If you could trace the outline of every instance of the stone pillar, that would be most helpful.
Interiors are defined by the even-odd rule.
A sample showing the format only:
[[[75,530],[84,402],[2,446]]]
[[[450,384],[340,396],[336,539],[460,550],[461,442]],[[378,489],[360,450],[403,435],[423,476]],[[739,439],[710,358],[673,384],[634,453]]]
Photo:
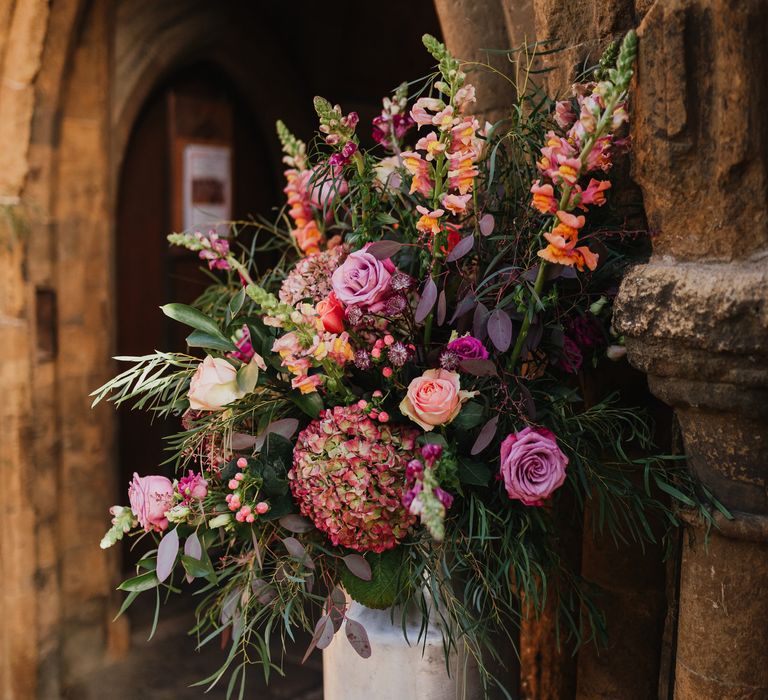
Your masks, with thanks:
[[[454,55],[468,63],[465,67],[469,81],[476,87],[478,101],[474,108],[475,113],[492,122],[507,116],[510,107],[514,102],[516,94],[511,77],[514,73],[505,54],[491,53],[485,50],[508,50],[512,44],[507,32],[507,19],[500,0],[434,0],[446,46]],[[472,65],[472,61],[489,64],[500,74],[496,74]]]
[[[625,337],[631,363],[648,373],[652,392],[677,410],[691,471],[736,517],[735,521],[720,520],[721,529],[707,535],[701,523],[692,521],[683,540],[674,696],[679,700],[724,700],[768,697],[768,507],[768,258],[768,226],[766,222],[766,190],[768,186],[768,135],[763,127],[768,96],[768,74],[762,57],[768,24],[768,5],[758,0],[681,0],[654,4],[641,24],[637,79],[633,103],[634,176],[643,190],[650,227],[654,234],[654,253],[649,263],[632,269],[621,288],[615,322]]]

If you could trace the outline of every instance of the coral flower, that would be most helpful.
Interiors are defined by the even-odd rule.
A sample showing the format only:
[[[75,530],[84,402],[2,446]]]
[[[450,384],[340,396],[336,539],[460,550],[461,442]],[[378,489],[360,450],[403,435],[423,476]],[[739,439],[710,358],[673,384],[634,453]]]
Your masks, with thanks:
[[[438,209],[431,211],[422,206],[417,206],[416,209],[422,215],[416,224],[417,231],[434,235],[440,232],[441,228],[439,220],[444,214],[444,210]]]
[[[589,185],[581,194],[581,199],[578,205],[587,205],[592,204],[598,206],[604,205],[606,201],[604,191],[611,187],[611,183],[608,181],[599,181],[591,178]]]
[[[403,151],[401,155],[404,166],[412,176],[412,180],[410,189],[410,193],[418,192],[427,198],[432,194],[433,185],[429,177],[429,163],[422,159],[421,155],[415,152]]]
[[[473,149],[469,148],[449,155],[450,165],[448,184],[450,188],[455,189],[462,195],[472,190],[474,183],[474,178],[480,173],[475,166],[475,161],[477,154]]]
[[[453,214],[457,216],[466,213],[469,200],[471,200],[472,196],[471,194],[459,195],[447,194],[442,197],[441,204]]]
[[[440,142],[436,133],[433,131],[426,136],[421,138],[416,144],[416,149],[427,151],[426,160],[429,161],[433,160],[436,156],[445,151],[446,145]]]
[[[557,210],[557,202],[554,196],[553,186],[550,184],[541,185],[538,179],[532,186],[530,191],[533,195],[532,206],[542,213],[555,213]]]
[[[577,247],[579,229],[583,227],[585,220],[584,216],[576,216],[564,211],[558,211],[557,216],[560,222],[553,231],[543,235],[549,244],[546,248],[538,252],[539,257],[552,263],[570,266],[575,266],[581,271],[586,267],[592,271],[596,268],[598,256],[585,246]]]

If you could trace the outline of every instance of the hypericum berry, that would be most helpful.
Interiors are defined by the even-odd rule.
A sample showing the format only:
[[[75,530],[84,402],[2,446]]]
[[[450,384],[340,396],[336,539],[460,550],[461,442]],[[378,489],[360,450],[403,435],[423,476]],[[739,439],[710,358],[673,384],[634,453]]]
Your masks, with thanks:
[[[247,459],[243,457],[242,457],[238,459],[236,464],[239,469],[243,469],[247,467],[248,465]]]
[[[267,513],[271,509],[268,503],[262,501],[256,504],[255,509],[258,514],[263,515]]]

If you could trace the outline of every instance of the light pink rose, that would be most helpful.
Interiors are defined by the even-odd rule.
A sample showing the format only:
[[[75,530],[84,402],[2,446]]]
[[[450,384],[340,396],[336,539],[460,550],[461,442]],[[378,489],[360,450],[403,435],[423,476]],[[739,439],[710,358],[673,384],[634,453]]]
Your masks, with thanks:
[[[338,299],[346,306],[358,306],[374,313],[383,310],[384,302],[391,292],[390,283],[392,274],[396,268],[390,259],[379,260],[367,252],[365,248],[348,255],[342,265],[335,270],[332,276],[332,287]]]
[[[218,410],[238,399],[242,398],[246,394],[239,387],[237,381],[237,371],[233,365],[225,359],[207,356],[198,367],[191,380],[188,396],[190,407],[195,410],[202,410],[213,411]]]
[[[165,514],[173,505],[173,495],[174,491],[172,482],[166,477],[155,475],[141,477],[135,472],[128,489],[128,493],[131,509],[141,525],[147,532],[151,530],[161,532],[167,529],[168,521]]]
[[[463,403],[478,393],[460,390],[460,377],[458,373],[442,369],[426,370],[423,375],[412,380],[408,387],[406,396],[400,404],[401,412],[419,425],[426,431],[430,431],[436,426],[448,424],[457,416]]]
[[[509,435],[501,444],[501,473],[507,493],[510,498],[522,501],[525,505],[538,506],[565,482],[568,458],[560,449],[553,433],[543,428],[526,427],[516,434]]]

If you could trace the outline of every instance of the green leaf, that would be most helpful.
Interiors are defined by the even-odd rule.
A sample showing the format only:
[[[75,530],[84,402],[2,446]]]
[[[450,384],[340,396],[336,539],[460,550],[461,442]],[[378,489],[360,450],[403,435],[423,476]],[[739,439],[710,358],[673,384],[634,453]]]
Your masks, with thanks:
[[[197,309],[188,305],[177,303],[171,303],[160,307],[164,314],[172,319],[196,329],[214,336],[223,336],[217,324],[210,318]]]
[[[654,480],[659,489],[660,489],[672,497],[690,507],[695,507],[695,502],[688,496],[670,484],[660,479],[658,476],[654,475]]]
[[[251,393],[254,389],[258,380],[259,372],[259,368],[256,362],[252,360],[240,368],[237,372],[237,383],[240,390],[246,393]]]
[[[491,471],[488,466],[480,462],[461,459],[459,462],[459,478],[461,482],[468,485],[481,486],[486,486],[491,478]]]
[[[354,601],[373,609],[386,609],[394,604],[402,586],[402,582],[406,579],[402,571],[404,564],[404,551],[402,546],[379,554],[368,553],[365,558],[371,569],[371,581],[365,581],[350,571],[346,566],[340,570],[341,580],[345,589]]]
[[[155,588],[160,584],[154,570],[129,579],[121,583],[118,587],[119,590],[141,592]]]
[[[195,331],[186,337],[186,342],[189,347],[198,347],[207,348],[230,352],[236,351],[237,347],[222,334],[215,335],[202,331]]]
[[[230,300],[229,305],[229,309],[230,313],[233,318],[238,314],[242,307],[246,298],[245,287],[242,287],[238,293]]]
[[[473,401],[470,401],[463,406],[461,410],[452,423],[455,428],[462,431],[471,429],[477,426],[483,421],[484,415],[484,405]]]
[[[302,394],[298,391],[294,391],[289,395],[291,400],[303,411],[312,418],[317,418],[324,407],[322,399],[318,393],[314,392],[306,394]]]
[[[214,572],[209,562],[203,560],[199,560],[186,555],[181,555],[180,559],[187,574],[196,578],[205,578]]]

